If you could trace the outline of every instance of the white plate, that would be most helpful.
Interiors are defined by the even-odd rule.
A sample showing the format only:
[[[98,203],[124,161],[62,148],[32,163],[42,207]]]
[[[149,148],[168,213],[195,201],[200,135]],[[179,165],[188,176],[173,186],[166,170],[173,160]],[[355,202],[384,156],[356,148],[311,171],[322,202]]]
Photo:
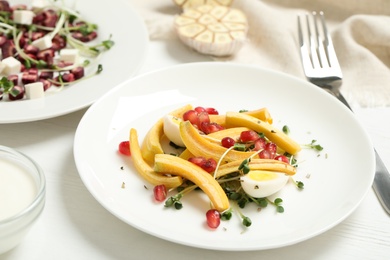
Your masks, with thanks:
[[[340,223],[357,207],[371,186],[374,174],[374,158],[372,146],[366,133],[350,111],[332,96],[315,86],[287,75],[254,67],[222,63],[194,63],[161,70],[137,77],[120,85],[91,106],[79,124],[74,141],[74,156],[79,173],[88,190],[109,211],[123,221],[151,235],[177,243],[195,247],[219,250],[258,250],[287,246],[316,236]],[[200,192],[195,192],[183,198],[183,209],[175,210],[153,202],[152,186],[143,181],[134,170],[131,159],[117,153],[117,147],[120,141],[127,140],[130,127],[137,128],[141,142],[147,131],[162,115],[187,103],[208,107],[215,107],[221,112],[268,107],[277,126],[289,125],[291,136],[303,145],[314,139],[325,148],[320,154],[307,148],[301,152],[296,179],[305,183],[305,189],[300,191],[290,182],[278,196],[284,200],[285,213],[277,213],[272,205],[258,212],[254,206],[242,210],[253,222],[252,226],[246,229],[241,226],[239,217],[235,213],[230,221],[223,222],[215,232],[205,226],[205,214],[210,204]],[[125,189],[120,187],[125,182]]]
[[[45,119],[62,115],[76,111],[89,105],[115,86],[133,76],[141,66],[145,58],[148,44],[147,31],[145,26],[141,18],[129,4],[125,3],[121,0],[111,0],[108,5],[105,1],[85,0],[66,0],[67,6],[76,1],[75,9],[79,11],[83,18],[98,25],[98,40],[107,40],[112,34],[112,40],[116,43],[108,52],[104,53],[99,63],[103,65],[103,69],[102,73],[89,79],[66,88],[56,93],[52,93],[41,99],[9,102],[0,101],[0,123],[10,123],[25,122]],[[29,5],[31,1],[23,0],[16,1],[12,0],[10,4],[23,3]],[[108,6],[110,11],[106,12]]]

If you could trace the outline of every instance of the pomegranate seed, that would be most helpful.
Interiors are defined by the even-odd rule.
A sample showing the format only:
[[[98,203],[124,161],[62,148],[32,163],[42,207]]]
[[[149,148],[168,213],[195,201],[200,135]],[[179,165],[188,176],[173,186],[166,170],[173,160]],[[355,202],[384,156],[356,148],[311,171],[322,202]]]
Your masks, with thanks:
[[[217,115],[220,113],[214,108],[205,108],[206,112],[210,115]]]
[[[224,137],[221,141],[221,145],[226,148],[229,148],[235,145],[235,140],[233,138],[229,137]]]
[[[188,120],[189,121],[194,125],[198,125],[198,113],[194,110],[190,110],[186,111],[183,115],[183,120],[186,121]]]
[[[119,152],[124,155],[129,156],[131,155],[130,146],[130,145],[129,141],[124,141],[120,142],[120,143],[118,147]]]
[[[252,142],[257,140],[258,138],[259,140],[259,135],[257,134],[258,133],[252,130],[247,130],[249,131],[245,131],[241,132],[240,136],[240,140],[245,143],[248,142]]]
[[[204,126],[201,126],[202,131],[207,134],[208,134],[220,131],[224,129],[225,128],[220,125],[214,122],[210,122],[212,123],[205,124]]]
[[[214,209],[211,209],[207,211],[206,214],[207,225],[211,228],[215,229],[216,228],[220,225],[220,220],[221,216],[219,212],[218,211]]]
[[[195,107],[194,109],[197,113],[206,112],[207,112],[205,108],[203,107],[197,106],[199,107]]]
[[[161,184],[154,187],[153,191],[155,200],[159,202],[164,202],[167,196],[167,190],[165,186]]]
[[[202,157],[198,156],[200,157],[192,157],[188,159],[188,161],[200,167],[202,167],[202,165],[206,163],[207,159],[206,161],[206,158]]]
[[[284,155],[279,155],[277,156],[273,159],[284,162],[289,164],[290,162],[288,158],[289,157],[287,157]]]
[[[200,167],[207,172],[210,173],[216,170],[217,163],[213,158],[207,159],[203,157],[199,156],[200,157],[192,157],[187,160]]]
[[[262,159],[270,159],[272,158],[270,152],[266,150],[262,150],[259,154],[259,158]]]
[[[210,123],[210,119],[208,113],[206,112],[199,112],[197,118],[198,116],[198,125],[199,127],[202,123],[207,122],[205,123]]]
[[[271,142],[266,144],[264,149],[268,151],[270,154],[272,159],[273,158],[274,158],[276,154],[277,149],[277,145],[274,143]]]
[[[265,149],[266,144],[266,140],[264,138],[260,138],[255,141],[253,150],[255,151],[259,151]]]
[[[217,164],[217,162],[213,159],[211,158],[207,160],[206,161],[201,167],[203,169],[207,172],[210,173],[214,172],[216,168]]]

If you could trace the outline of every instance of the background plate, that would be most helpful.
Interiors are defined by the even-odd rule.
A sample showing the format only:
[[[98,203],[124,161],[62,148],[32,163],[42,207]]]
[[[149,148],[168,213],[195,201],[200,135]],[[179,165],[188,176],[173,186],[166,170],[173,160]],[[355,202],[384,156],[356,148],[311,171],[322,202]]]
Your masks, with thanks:
[[[10,123],[25,122],[45,119],[62,115],[76,111],[89,105],[108,91],[120,83],[135,75],[145,59],[148,43],[148,36],[146,28],[142,20],[129,4],[125,3],[121,0],[112,0],[108,3],[104,1],[84,0],[75,1],[65,0],[66,6],[73,7],[72,3],[76,3],[74,9],[80,12],[83,18],[98,25],[98,40],[107,40],[111,34],[115,45],[108,52],[104,53],[99,63],[103,65],[103,72],[99,75],[66,88],[56,93],[51,93],[40,99],[9,102],[0,101],[0,123]],[[30,6],[30,1],[24,0],[11,0],[11,5],[22,3]],[[107,7],[111,9],[107,13]]]
[[[287,246],[311,238],[333,227],[347,217],[359,204],[371,186],[375,170],[372,146],[366,133],[350,111],[333,97],[318,87],[287,75],[255,67],[221,63],[194,63],[164,69],[140,76],[121,84],[98,101],[86,112],[77,129],[74,146],[74,156],[79,173],[88,190],[110,212],[125,222],[152,235],[177,243],[202,248],[220,250],[258,250]],[[259,212],[256,207],[247,207],[241,211],[253,221],[252,227],[243,228],[236,213],[230,221],[223,222],[217,230],[209,230],[205,223],[205,213],[209,207],[209,202],[201,192],[194,192],[182,199],[184,207],[178,211],[153,202],[152,186],[144,182],[135,171],[130,158],[118,154],[117,148],[120,141],[127,140],[130,127],[136,128],[141,142],[150,127],[163,115],[187,103],[216,108],[221,112],[267,107],[274,119],[274,124],[278,126],[288,125],[295,140],[302,144],[308,144],[315,138],[325,149],[319,153],[305,148],[298,157],[299,165],[295,179],[304,182],[306,188],[300,192],[291,182],[277,195],[284,200],[285,213],[279,214],[271,205]],[[355,148],[358,142],[359,149]]]

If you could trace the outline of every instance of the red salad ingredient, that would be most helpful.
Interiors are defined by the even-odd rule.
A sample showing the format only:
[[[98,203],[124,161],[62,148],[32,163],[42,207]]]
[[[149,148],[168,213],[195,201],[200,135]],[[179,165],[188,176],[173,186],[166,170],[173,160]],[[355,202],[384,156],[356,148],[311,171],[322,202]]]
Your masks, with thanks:
[[[166,185],[156,185],[153,189],[154,196],[155,200],[159,202],[163,202],[166,199],[167,195],[167,190],[165,186]]]
[[[211,209],[206,212],[206,218],[207,224],[210,228],[214,229],[218,227],[220,224],[221,215],[220,214],[217,210],[213,209]]]
[[[121,154],[128,156],[132,155],[131,154],[130,148],[130,144],[129,141],[123,141],[119,143],[118,150]]]

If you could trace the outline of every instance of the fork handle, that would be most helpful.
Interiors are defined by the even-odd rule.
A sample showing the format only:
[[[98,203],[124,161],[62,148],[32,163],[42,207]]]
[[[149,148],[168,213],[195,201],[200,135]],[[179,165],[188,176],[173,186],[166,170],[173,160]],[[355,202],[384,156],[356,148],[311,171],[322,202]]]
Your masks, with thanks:
[[[390,213],[390,175],[381,159],[375,149],[376,163],[376,173],[374,179],[373,188],[377,196],[383,207],[389,215]]]
[[[389,215],[390,213],[390,174],[387,169],[383,162],[379,156],[375,148],[374,149],[376,160],[376,169],[375,174],[374,181],[372,186],[382,206]],[[345,105],[352,111],[352,110],[348,103],[342,94],[336,89],[330,86],[321,86],[329,92]]]

